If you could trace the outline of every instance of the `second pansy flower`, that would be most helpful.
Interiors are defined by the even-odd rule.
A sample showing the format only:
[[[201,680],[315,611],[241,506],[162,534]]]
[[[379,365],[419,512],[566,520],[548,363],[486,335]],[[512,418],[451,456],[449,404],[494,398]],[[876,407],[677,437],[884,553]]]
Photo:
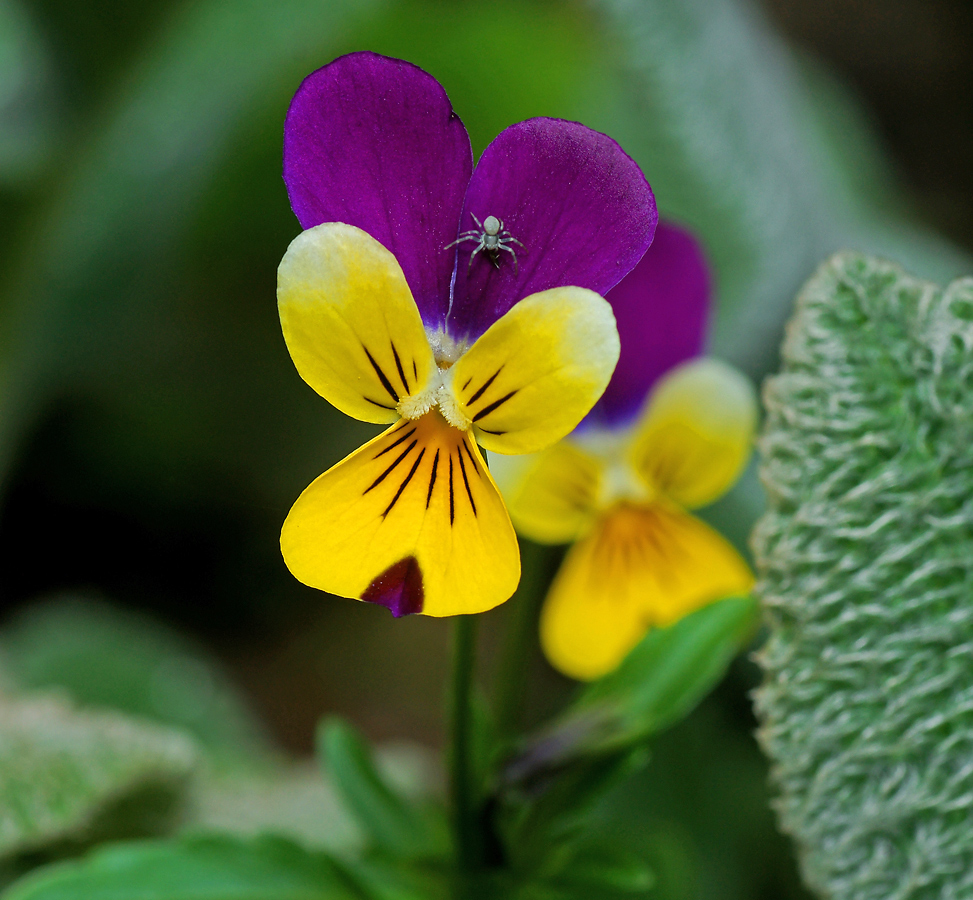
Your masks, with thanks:
[[[566,674],[589,681],[614,669],[650,628],[668,625],[709,602],[750,591],[754,579],[745,561],[723,537],[688,511],[711,503],[732,486],[749,458],[757,411],[754,388],[742,373],[712,358],[702,357],[709,301],[709,275],[702,252],[692,234],[665,222],[659,224],[654,243],[633,272],[609,293],[621,337],[621,357],[608,388],[579,430],[542,454],[501,461],[496,473],[519,531],[546,544],[574,541],[550,590],[541,615],[541,645],[552,664]]]
[[[620,353],[614,317],[603,295],[636,265],[651,241],[657,218],[652,192],[636,164],[611,139],[575,123],[537,118],[508,128],[485,150],[474,171],[468,135],[437,81],[411,64],[362,52],[339,59],[306,78],[291,104],[285,127],[284,176],[293,208],[305,231],[289,246],[278,272],[278,302],[284,336],[297,369],[310,386],[349,416],[393,426],[314,481],[294,504],[281,532],[285,563],[302,582],[334,593],[384,604],[396,615],[417,612],[438,616],[484,611],[509,598],[519,579],[519,552],[509,517],[477,444],[503,454],[540,451],[573,429],[605,389]],[[515,239],[516,258],[486,238]],[[468,230],[475,238],[455,243]]]

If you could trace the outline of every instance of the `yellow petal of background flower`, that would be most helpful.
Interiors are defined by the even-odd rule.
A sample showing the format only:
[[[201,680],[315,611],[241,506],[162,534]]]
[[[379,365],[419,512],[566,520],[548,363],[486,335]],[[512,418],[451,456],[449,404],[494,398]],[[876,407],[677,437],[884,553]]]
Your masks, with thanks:
[[[436,368],[416,304],[399,265],[392,254],[364,231],[343,223],[325,223],[302,232],[289,246],[278,268],[278,306],[285,341],[300,375],[313,389],[346,414],[368,422],[389,423],[398,420],[396,409],[399,400],[425,387]]]
[[[631,463],[649,485],[684,507],[695,508],[714,501],[729,489],[741,473],[750,455],[757,415],[757,401],[753,385],[743,374],[725,363],[709,358],[691,361],[676,368],[660,381],[650,396],[643,420],[636,430],[631,447]]]
[[[562,286],[523,298],[489,328],[453,366],[452,385],[460,411],[474,423],[482,447],[499,453],[518,454],[540,451],[571,432],[605,390],[619,356],[619,340],[611,307],[603,298],[588,289]]]
[[[582,680],[596,679],[614,669],[651,627],[668,625],[711,601],[749,592],[754,579],[744,560],[724,538],[692,515],[654,503],[648,506],[620,505],[605,515],[593,531],[570,550],[551,588],[541,615],[541,643],[547,658],[563,673]]]
[[[599,493],[602,475],[603,463],[566,440],[562,440],[548,450],[525,456],[493,456],[490,468],[502,493],[514,525],[522,535],[542,543],[564,543],[574,540],[590,525]]]
[[[332,593],[386,605],[397,615],[413,612],[442,616],[485,611],[507,600],[515,590],[520,576],[519,546],[503,501],[471,435],[449,426],[435,410],[416,420],[403,420],[316,479],[296,501],[283,526],[280,545],[288,568],[303,583]]]

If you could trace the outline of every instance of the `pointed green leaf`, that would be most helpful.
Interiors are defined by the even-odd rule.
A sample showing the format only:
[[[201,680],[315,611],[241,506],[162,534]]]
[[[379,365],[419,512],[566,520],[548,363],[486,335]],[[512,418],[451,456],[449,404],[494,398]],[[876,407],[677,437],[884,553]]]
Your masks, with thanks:
[[[706,606],[667,628],[651,630],[615,672],[589,685],[572,705],[550,725],[527,740],[521,750],[508,761],[500,773],[498,826],[509,854],[527,869],[560,870],[584,844],[589,812],[609,791],[646,762],[648,738],[686,716],[724,674],[728,664],[752,635],[756,624],[756,606],[752,598],[729,598]]]
[[[409,858],[434,855],[443,851],[443,841],[429,818],[395,791],[378,771],[371,749],[361,735],[346,722],[337,718],[329,718],[320,723],[318,735],[319,754],[326,773],[349,810],[361,825],[370,843],[393,856]]]
[[[571,861],[553,882],[563,886],[571,896],[596,899],[643,897],[655,884],[655,877],[643,859],[626,849],[592,843],[585,847]]]
[[[370,900],[447,900],[454,895],[451,889],[451,870],[446,866],[427,866],[419,864],[410,864],[398,859],[392,859],[377,854],[346,862],[346,869]]]
[[[496,824],[511,864],[515,869],[549,876],[562,874],[591,839],[589,829],[592,808],[617,785],[645,765],[649,757],[643,747],[633,751],[624,751],[576,760],[556,771],[530,773],[533,781],[504,784],[497,810]]]
[[[618,717],[615,735],[605,735],[606,746],[622,746],[639,741],[671,725],[689,713],[725,674],[728,665],[755,632],[758,610],[752,597],[726,598],[708,605],[666,628],[651,630],[615,671],[592,683],[584,690],[568,716],[586,717],[589,711],[611,708]]]
[[[141,842],[104,847],[85,859],[43,868],[20,880],[2,894],[2,900],[175,900],[368,900],[368,895],[327,855],[307,851],[284,839],[267,837],[251,841],[215,836],[187,838],[175,841]]]
[[[530,741],[506,767],[507,778],[514,782],[528,782],[575,760],[630,750],[644,743],[649,737],[684,717],[721,679],[731,661],[754,632],[758,613],[753,598],[729,598],[706,606],[669,627],[651,630],[615,671],[586,687],[575,702]]]

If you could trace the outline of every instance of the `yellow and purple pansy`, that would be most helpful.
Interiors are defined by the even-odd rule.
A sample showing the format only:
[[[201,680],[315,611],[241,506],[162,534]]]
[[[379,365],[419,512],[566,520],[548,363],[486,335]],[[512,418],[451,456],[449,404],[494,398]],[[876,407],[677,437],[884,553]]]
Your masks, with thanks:
[[[567,438],[542,453],[499,461],[494,471],[519,532],[544,544],[574,541],[552,585],[541,614],[541,642],[546,656],[562,673],[587,681],[612,671],[652,626],[665,626],[709,602],[749,591],[754,580],[748,565],[723,537],[687,511],[713,502],[734,484],[749,458],[757,411],[754,388],[740,372],[703,354],[711,281],[701,248],[689,232],[663,221],[658,226],[653,244],[637,266],[606,298],[612,304],[621,338],[621,357],[607,390],[580,426]]]
[[[650,187],[636,164],[609,138],[576,123],[538,117],[509,127],[488,146],[474,168],[469,137],[438,81],[411,64],[366,52],[338,58],[305,79],[291,103],[284,127],[284,178],[293,210],[304,230],[289,246],[278,270],[278,305],[285,341],[300,375],[312,388],[349,416],[391,427],[319,477],[299,497],[284,522],[280,541],[285,562],[298,580],[324,591],[385,605],[397,616],[417,612],[440,617],[488,610],[509,598],[519,581],[520,561],[515,532],[480,448],[503,454],[540,452],[574,429],[606,388],[620,352],[614,315],[602,296],[632,270],[651,242],[658,216]]]

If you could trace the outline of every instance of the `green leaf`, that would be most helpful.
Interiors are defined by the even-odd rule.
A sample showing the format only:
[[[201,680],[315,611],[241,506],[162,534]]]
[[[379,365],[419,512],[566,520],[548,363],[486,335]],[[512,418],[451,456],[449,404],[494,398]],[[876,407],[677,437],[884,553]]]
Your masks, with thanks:
[[[500,771],[498,827],[510,858],[528,871],[559,872],[586,845],[590,811],[610,790],[646,763],[648,739],[688,714],[724,674],[728,665],[755,630],[757,609],[752,598],[730,598],[708,605],[667,628],[652,630],[613,673],[588,686],[573,704],[550,725],[529,739]]]
[[[184,729],[221,758],[242,759],[269,755],[269,747],[260,727],[222,670],[192,641],[145,614],[114,607],[104,602],[66,595],[28,608],[0,632],[0,644],[10,676],[25,689],[64,688],[81,704],[108,707]]]
[[[527,746],[507,765],[507,777],[515,781],[530,781],[573,760],[615,753],[640,746],[651,736],[687,715],[722,677],[731,660],[752,635],[756,626],[757,609],[752,597],[726,599],[712,603],[668,627],[651,630],[615,671],[586,687],[575,702],[549,726],[527,742]]]
[[[551,879],[552,884],[564,887],[571,895],[581,898],[630,898],[634,895],[642,896],[655,885],[655,877],[643,859],[626,850],[593,843],[584,847],[557,878]]]
[[[106,836],[122,837],[137,834],[152,834],[170,825],[196,761],[193,743],[184,735],[115,714],[79,711],[55,697],[16,700],[0,697],[0,858],[94,840]]]
[[[753,534],[760,597],[771,636],[757,656],[766,676],[755,696],[761,745],[772,760],[780,827],[797,841],[804,880],[821,896],[842,900],[875,900],[973,896],[973,841],[971,835],[973,732],[973,514],[973,277],[943,287],[914,278],[892,262],[844,252],[826,261],[801,292],[782,350],[783,370],[765,384],[767,419],[760,443],[761,475],[771,502]]]
[[[391,788],[376,767],[371,749],[358,732],[340,718],[329,718],[320,723],[318,735],[319,754],[326,773],[349,810],[359,822],[373,846],[396,857],[410,858],[440,855],[445,849],[441,832],[433,826],[431,818],[413,806]]]
[[[451,889],[451,871],[447,866],[431,867],[410,864],[397,859],[374,855],[344,863],[346,868],[369,898],[375,900],[446,900],[453,895]]]
[[[370,896],[357,887],[350,877],[327,855],[307,851],[284,839],[267,837],[247,842],[223,836],[185,838],[177,841],[140,842],[102,848],[85,859],[38,870],[13,885],[2,896],[2,900],[180,900],[366,900]]]
[[[584,690],[568,716],[586,717],[589,711],[611,708],[617,717],[616,734],[604,736],[606,747],[626,746],[642,741],[686,716],[724,675],[729,664],[754,633],[758,612],[755,601],[750,596],[724,599],[706,606],[669,627],[651,630],[614,672],[591,684]]]
[[[530,876],[557,877],[569,868],[590,838],[589,827],[592,808],[617,785],[645,765],[649,756],[643,747],[633,751],[604,754],[596,758],[578,760],[554,773],[533,774],[535,778],[526,785],[519,783],[503,785],[496,822],[509,863],[514,869]]]

